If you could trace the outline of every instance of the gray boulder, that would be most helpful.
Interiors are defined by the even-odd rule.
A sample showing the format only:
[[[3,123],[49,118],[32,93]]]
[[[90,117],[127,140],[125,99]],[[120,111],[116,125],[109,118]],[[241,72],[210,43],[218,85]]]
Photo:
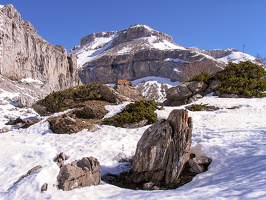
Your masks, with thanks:
[[[45,183],[41,186],[41,192],[47,191],[48,187],[48,185],[49,184]]]
[[[188,99],[188,103],[191,103],[200,99],[201,98],[202,98],[204,97],[200,94],[195,94],[195,95],[191,97]]]
[[[204,95],[208,94],[217,90],[221,83],[221,81],[217,79],[212,80],[209,84],[208,87],[204,92]]]
[[[20,108],[25,107],[31,107],[35,101],[34,100],[32,97],[26,96],[20,96],[18,99],[18,107],[22,107]]]
[[[168,89],[167,92],[166,96],[167,100],[165,102],[164,100],[164,105],[169,106],[178,106],[186,104],[191,103],[201,98],[205,95],[216,90],[221,82],[213,80],[209,85],[201,81],[196,81],[186,82],[182,84]]]
[[[191,81],[193,82],[189,82],[187,85],[187,86],[189,89],[193,94],[200,93],[204,92],[207,88],[208,86],[207,84],[201,81]]]
[[[174,188],[178,181],[178,178],[182,171],[186,163],[189,159],[191,142],[192,130],[192,120],[188,116],[188,112],[185,110],[173,110],[170,114],[167,120],[162,119],[146,130],[143,134],[137,145],[135,156],[133,160],[131,178],[132,182],[136,183],[159,182],[165,185],[169,188]]]
[[[100,165],[97,159],[96,159],[92,157],[84,157],[80,160],[77,160],[65,165],[59,169],[61,170],[60,171],[57,177],[57,179],[59,183],[58,188],[64,190],[64,191],[73,190],[71,189],[77,188],[94,185],[98,185],[100,184],[101,176],[101,172]]]
[[[105,108],[104,106],[95,106],[85,105],[84,107],[75,109],[73,112],[76,116],[76,117],[84,119],[100,119],[104,117],[108,112]]]
[[[183,100],[187,99],[193,95],[193,94],[189,87],[188,88],[189,83],[184,83],[175,87],[173,87],[169,89],[168,88],[167,94],[166,96],[168,100],[172,101]]]
[[[199,174],[197,173],[201,173],[207,171],[208,167],[212,161],[210,158],[205,157],[201,156],[203,157],[197,157],[192,154],[190,155],[193,155],[191,159],[188,162],[190,172],[193,172]]]
[[[164,105],[171,106],[179,106],[185,104],[190,103],[203,97],[200,95],[206,90],[208,86],[206,83],[199,81],[193,81],[191,82],[186,82],[182,84],[168,89],[166,95],[167,101],[164,102]]]
[[[38,170],[42,168],[42,166],[40,165],[38,165],[34,167],[29,170],[28,171],[28,172],[19,178],[20,179],[13,184],[15,185],[21,181],[23,179],[29,176],[34,173]]]

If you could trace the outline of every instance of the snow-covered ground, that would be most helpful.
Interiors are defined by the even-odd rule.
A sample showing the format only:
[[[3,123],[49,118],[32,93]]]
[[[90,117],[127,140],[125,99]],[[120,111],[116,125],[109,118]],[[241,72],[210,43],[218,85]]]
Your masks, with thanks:
[[[136,145],[142,134],[149,126],[133,129],[116,128],[111,126],[100,126],[98,131],[93,133],[86,130],[70,135],[60,135],[52,133],[45,119],[25,130],[19,129],[0,134],[1,145],[0,158],[0,199],[9,200],[14,199],[18,200],[23,199],[67,199],[71,200],[88,199],[170,199],[248,199],[265,199],[266,193],[266,98],[258,99],[230,99],[207,96],[197,102],[221,107],[218,111],[208,112],[188,112],[193,119],[193,151],[199,155],[204,154],[213,160],[207,172],[198,175],[189,183],[177,189],[165,191],[141,191],[124,189],[104,183],[98,186],[86,187],[69,191],[58,190],[54,186],[59,169],[53,160],[57,153],[63,152],[71,157],[66,162],[70,162],[85,156],[94,156],[99,160],[103,174],[110,173],[118,173],[123,171],[123,165],[117,163],[119,159],[125,157],[133,157]],[[30,169],[37,165],[42,165],[43,167],[17,184],[13,185],[16,181]],[[162,110],[157,110],[158,118],[166,118],[173,109],[183,108],[184,106],[178,107],[166,107]],[[106,107],[113,114],[125,105],[111,106]],[[48,191],[41,193],[40,188],[43,183],[49,183]],[[11,115],[13,111],[5,110],[7,115]],[[237,105],[239,109],[226,109]]]

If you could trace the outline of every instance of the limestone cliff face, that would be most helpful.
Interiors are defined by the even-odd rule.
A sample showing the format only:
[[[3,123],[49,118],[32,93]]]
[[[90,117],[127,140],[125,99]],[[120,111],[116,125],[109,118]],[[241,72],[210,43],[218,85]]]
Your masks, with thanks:
[[[79,81],[77,76],[76,59],[74,55],[68,55],[63,46],[55,45],[51,45],[40,36],[37,33],[31,23],[22,19],[19,12],[10,4],[0,9],[0,75],[4,76],[15,81],[19,81],[22,79],[29,78],[40,81],[44,84],[38,90],[42,90],[42,94],[46,94],[54,90],[58,90],[77,85]]]
[[[149,76],[159,76],[168,78],[174,81],[183,81],[189,79],[195,74],[205,71],[217,71],[225,66],[224,62],[219,62],[214,58],[201,52],[200,50],[194,50],[197,48],[186,48],[180,45],[174,43],[172,37],[164,33],[152,29],[145,25],[132,25],[127,29],[119,31],[104,32],[91,34],[81,39],[81,44],[73,49],[72,53],[76,55],[78,59],[78,65],[82,70],[78,72],[83,83],[97,82],[106,83],[113,83],[120,79],[133,80]]]

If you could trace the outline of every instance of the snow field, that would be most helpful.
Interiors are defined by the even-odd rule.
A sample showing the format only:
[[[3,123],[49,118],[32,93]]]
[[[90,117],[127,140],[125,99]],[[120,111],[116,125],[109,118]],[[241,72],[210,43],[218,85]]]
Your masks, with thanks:
[[[56,154],[63,152],[70,157],[67,163],[86,156],[93,156],[99,160],[103,174],[110,173],[119,173],[126,168],[117,162],[121,158],[131,158],[134,154],[136,145],[142,134],[149,126],[136,129],[127,129],[108,126],[100,126],[98,131],[92,133],[86,130],[70,135],[60,135],[52,133],[45,119],[25,130],[20,129],[0,134],[1,144],[0,159],[0,195],[4,200],[15,199],[240,199],[265,199],[266,193],[266,124],[265,120],[266,104],[266,98],[258,99],[229,99],[207,96],[195,103],[205,103],[220,107],[218,111],[208,112],[204,111],[198,112],[188,112],[193,121],[192,151],[198,156],[205,155],[213,160],[207,172],[198,175],[189,183],[177,189],[164,191],[140,191],[124,189],[104,183],[98,186],[86,187],[69,191],[57,190],[54,186],[59,169],[53,161]],[[24,174],[35,165],[43,165],[41,169],[14,186],[12,185]],[[157,110],[158,118],[167,118],[170,112],[174,109],[184,108],[185,106],[178,107],[166,107],[162,110]],[[112,116],[126,104],[107,107]],[[41,193],[40,188],[45,181],[49,184],[48,191]],[[239,109],[226,109],[237,105]]]

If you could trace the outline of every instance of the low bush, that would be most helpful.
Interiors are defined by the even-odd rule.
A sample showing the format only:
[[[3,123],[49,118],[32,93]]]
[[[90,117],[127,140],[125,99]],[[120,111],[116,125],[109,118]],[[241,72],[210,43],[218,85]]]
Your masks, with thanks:
[[[154,100],[141,100],[143,101],[138,101],[134,103],[128,104],[121,112],[114,116],[106,119],[104,120],[104,124],[113,124],[118,126],[123,124],[130,123],[136,123],[141,121],[147,119],[149,124],[155,123],[157,120],[157,115],[154,111],[157,109],[158,105]]]
[[[99,89],[102,85],[103,84],[94,83],[90,83],[92,84],[83,85],[70,88],[61,91],[55,92],[53,92],[45,97],[45,98],[39,101],[38,103],[46,107],[48,111],[53,113],[63,111],[69,108],[71,108],[78,102],[83,102],[89,100],[99,100],[101,99],[101,95],[99,93]]]
[[[208,104],[193,104],[190,106],[186,108],[190,110],[193,111],[203,111],[206,107]]]
[[[220,80],[222,82],[218,89],[218,95],[229,94],[236,94],[240,97],[246,98],[257,97],[262,97],[266,96],[263,92],[266,91],[266,72],[264,68],[256,64],[249,61],[245,62],[235,63],[230,63],[222,70],[212,75],[207,72],[203,72],[194,76],[190,81],[202,81],[208,84],[213,80],[216,79]]]
[[[263,92],[266,91],[266,72],[264,68],[260,66],[249,61],[245,62],[241,62],[237,64],[235,63],[229,63],[227,67],[224,70],[217,72],[214,77],[222,81],[222,83],[218,89],[219,93],[222,94],[236,94],[240,97],[248,98],[255,97],[262,97],[266,96]]]
[[[190,80],[188,81],[201,81],[206,83],[209,84],[213,78],[213,77],[210,73],[206,72],[201,72],[203,73],[197,74]]]

